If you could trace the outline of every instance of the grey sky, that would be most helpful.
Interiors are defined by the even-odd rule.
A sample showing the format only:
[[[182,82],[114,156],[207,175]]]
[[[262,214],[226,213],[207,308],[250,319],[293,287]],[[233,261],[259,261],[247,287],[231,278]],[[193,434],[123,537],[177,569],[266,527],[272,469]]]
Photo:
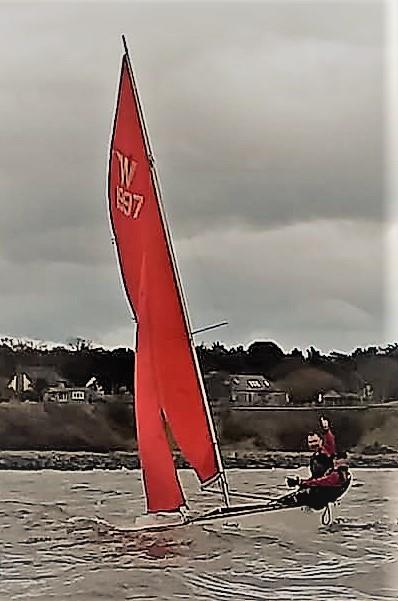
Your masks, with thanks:
[[[112,345],[132,343],[132,325],[119,281],[107,220],[105,192],[107,153],[121,53],[120,33],[128,38],[161,179],[165,202],[195,328],[226,318],[230,326],[202,338],[207,342],[218,339],[228,344],[247,344],[255,339],[273,339],[287,350],[295,346],[347,350],[357,346],[383,342],[383,180],[384,176],[383,101],[383,4],[378,2],[178,3],[130,2],[0,3],[0,140],[0,275],[2,282],[0,335],[24,336],[62,342],[77,335]]]

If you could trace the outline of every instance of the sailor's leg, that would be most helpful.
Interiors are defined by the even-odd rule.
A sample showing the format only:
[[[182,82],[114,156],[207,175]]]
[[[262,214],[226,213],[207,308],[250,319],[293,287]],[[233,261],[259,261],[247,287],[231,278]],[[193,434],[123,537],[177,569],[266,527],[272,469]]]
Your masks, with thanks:
[[[283,497],[276,499],[269,504],[271,505],[275,505],[275,508],[289,508],[300,507],[308,505],[308,489],[303,489],[288,494]]]
[[[318,510],[327,505],[328,501],[324,497],[323,492],[319,490],[322,487],[312,487],[310,488],[305,488],[298,490],[298,491],[280,499],[279,502],[282,507],[308,507]]]

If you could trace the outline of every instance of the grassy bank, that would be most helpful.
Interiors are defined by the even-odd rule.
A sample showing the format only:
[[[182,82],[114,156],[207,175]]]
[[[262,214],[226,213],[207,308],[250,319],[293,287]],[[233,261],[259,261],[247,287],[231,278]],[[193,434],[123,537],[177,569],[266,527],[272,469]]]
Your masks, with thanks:
[[[0,403],[0,450],[75,451],[97,452],[120,451],[133,452],[136,448],[133,407],[117,401],[107,403],[89,404],[24,403]],[[282,411],[277,409],[262,410],[229,411],[218,417],[216,423],[222,446],[226,451],[259,453],[271,451],[305,451],[306,433],[317,427],[321,410],[313,408],[306,411],[291,409]],[[352,451],[363,452],[373,448],[375,453],[379,450],[398,451],[398,409],[375,408],[352,411],[336,408],[321,411],[330,420],[335,431],[338,447]]]

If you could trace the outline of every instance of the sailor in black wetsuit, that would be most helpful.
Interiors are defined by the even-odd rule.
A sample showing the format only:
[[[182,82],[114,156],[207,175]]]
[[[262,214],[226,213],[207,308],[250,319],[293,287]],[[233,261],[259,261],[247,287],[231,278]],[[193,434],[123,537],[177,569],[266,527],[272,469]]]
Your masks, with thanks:
[[[320,423],[322,431],[322,438],[317,432],[310,432],[307,436],[307,441],[308,447],[313,453],[309,465],[312,478],[318,478],[324,476],[329,470],[333,468],[333,458],[336,451],[335,438],[333,433],[330,428],[328,420],[322,417],[320,419]]]
[[[311,477],[303,480],[299,478],[287,478],[287,485],[293,487],[300,486],[300,490],[295,494],[287,496],[287,506],[307,506],[318,510],[335,501],[346,491],[351,481],[351,477],[348,470],[346,453],[339,453],[335,460],[335,439],[328,422],[325,418],[321,418],[321,426],[323,431],[322,438],[314,432],[308,434],[308,447],[315,452],[310,459],[310,467]]]

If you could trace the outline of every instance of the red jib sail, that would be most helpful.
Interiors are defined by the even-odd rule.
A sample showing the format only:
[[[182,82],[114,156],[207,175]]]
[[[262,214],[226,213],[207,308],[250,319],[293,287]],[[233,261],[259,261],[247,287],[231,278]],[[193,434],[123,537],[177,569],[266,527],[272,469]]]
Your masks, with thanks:
[[[166,421],[175,441],[186,459],[193,467],[202,483],[215,477],[219,472],[217,457],[192,346],[190,341],[184,308],[156,185],[148,143],[128,58],[124,54],[122,64],[109,161],[108,193],[111,219],[124,286],[138,325],[135,373],[135,400],[138,440],[148,511],[174,510],[184,504],[165,428]]]

